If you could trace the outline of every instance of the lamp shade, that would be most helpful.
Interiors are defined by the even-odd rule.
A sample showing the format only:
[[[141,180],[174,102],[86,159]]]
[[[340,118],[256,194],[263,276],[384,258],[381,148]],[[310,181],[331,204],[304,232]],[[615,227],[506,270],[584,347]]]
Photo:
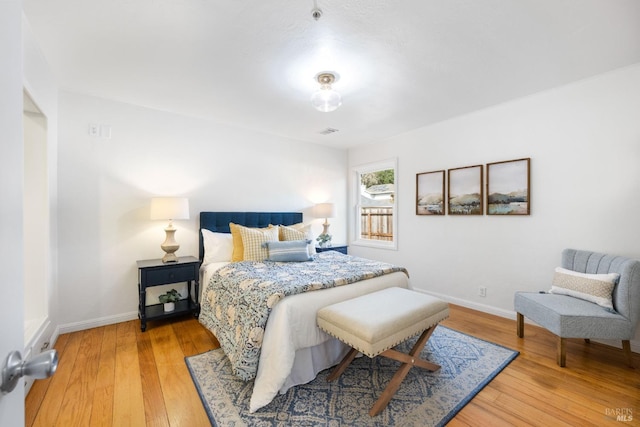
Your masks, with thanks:
[[[152,198],[151,202],[150,219],[153,220],[174,220],[189,219],[189,203],[187,198],[169,197],[158,197]]]
[[[318,218],[332,218],[336,216],[336,211],[334,203],[321,203],[315,205],[315,216]]]

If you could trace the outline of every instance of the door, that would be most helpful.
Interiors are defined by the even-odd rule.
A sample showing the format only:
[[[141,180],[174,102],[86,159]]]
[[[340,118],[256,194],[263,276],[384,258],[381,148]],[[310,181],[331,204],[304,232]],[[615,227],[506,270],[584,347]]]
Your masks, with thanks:
[[[0,245],[0,292],[5,303],[0,311],[0,363],[4,365],[7,355],[16,349],[22,353],[24,344],[23,329],[24,325],[23,306],[23,237],[22,233],[23,209],[23,194],[22,185],[24,174],[22,122],[23,97],[22,66],[22,12],[20,0],[1,0],[0,5],[0,61],[2,65],[0,73],[0,128],[2,132],[0,143],[1,154],[0,163],[0,234],[2,241]],[[5,395],[0,394],[0,426],[24,426],[24,384],[20,380],[14,391]]]

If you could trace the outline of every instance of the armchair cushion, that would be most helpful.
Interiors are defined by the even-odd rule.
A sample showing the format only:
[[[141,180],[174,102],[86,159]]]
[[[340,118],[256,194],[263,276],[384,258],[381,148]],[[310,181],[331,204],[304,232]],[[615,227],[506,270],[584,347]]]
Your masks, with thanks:
[[[564,295],[557,295],[545,293],[517,292],[515,298],[515,311],[524,315],[558,336],[566,338],[586,338],[629,339],[630,327],[628,319],[618,313],[607,310],[591,302]]]

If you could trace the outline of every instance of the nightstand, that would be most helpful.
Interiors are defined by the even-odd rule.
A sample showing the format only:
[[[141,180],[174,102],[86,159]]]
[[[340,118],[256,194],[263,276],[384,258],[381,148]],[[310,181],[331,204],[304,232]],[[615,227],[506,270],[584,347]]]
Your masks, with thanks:
[[[333,245],[335,246],[327,247],[316,247],[316,252],[321,253],[321,252],[332,251],[336,251],[342,253],[346,255],[348,251],[348,245]]]
[[[200,307],[198,300],[199,294],[199,268],[200,262],[195,256],[179,257],[178,262],[163,263],[161,259],[143,260],[137,261],[138,270],[139,314],[142,332],[146,331],[146,322],[150,320],[166,318],[192,312],[197,317]],[[188,293],[187,298],[176,302],[174,311],[165,312],[162,304],[146,305],[146,290],[150,287],[182,282],[187,282]],[[194,293],[192,293],[192,285],[194,285]]]

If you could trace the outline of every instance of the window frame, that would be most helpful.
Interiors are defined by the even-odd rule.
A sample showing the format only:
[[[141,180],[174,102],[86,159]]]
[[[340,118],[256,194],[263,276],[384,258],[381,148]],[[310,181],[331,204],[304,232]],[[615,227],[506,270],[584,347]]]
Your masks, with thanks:
[[[398,191],[399,187],[398,164],[397,158],[394,158],[386,160],[370,163],[353,166],[351,170],[351,174],[353,182],[352,187],[352,199],[353,213],[352,228],[353,230],[351,242],[352,245],[384,249],[397,250],[398,246]],[[392,169],[394,172],[394,195],[392,208],[393,212],[392,222],[393,234],[391,241],[375,240],[362,238],[360,217],[362,205],[361,204],[360,189],[361,175],[363,174]]]

